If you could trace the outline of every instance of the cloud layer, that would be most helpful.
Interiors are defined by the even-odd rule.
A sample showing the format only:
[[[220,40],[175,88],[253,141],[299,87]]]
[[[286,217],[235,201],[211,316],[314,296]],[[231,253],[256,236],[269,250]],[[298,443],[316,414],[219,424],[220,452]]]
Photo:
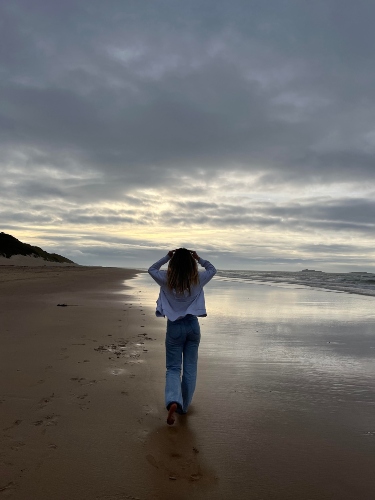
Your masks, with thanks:
[[[3,229],[29,242],[64,252],[81,263],[142,265],[169,246],[186,244],[212,252],[224,268],[281,266],[292,269],[309,262],[331,269],[372,268],[374,237],[375,70],[373,61],[375,4],[369,0],[352,3],[329,0],[306,3],[288,0],[216,2],[148,1],[26,1],[15,0],[1,5],[0,69],[0,212]]]

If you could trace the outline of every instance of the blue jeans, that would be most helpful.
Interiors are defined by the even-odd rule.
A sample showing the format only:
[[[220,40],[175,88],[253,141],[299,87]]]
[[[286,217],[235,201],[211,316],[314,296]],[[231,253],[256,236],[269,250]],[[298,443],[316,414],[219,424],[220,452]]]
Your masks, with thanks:
[[[196,384],[197,372],[198,350],[200,339],[200,326],[197,317],[193,315],[188,315],[183,318],[173,322],[168,319],[165,344],[166,348],[166,374],[165,401],[167,410],[171,403],[177,403],[178,406],[177,413],[186,413],[189,406],[192,400]],[[182,381],[181,378],[181,368],[183,368]]]

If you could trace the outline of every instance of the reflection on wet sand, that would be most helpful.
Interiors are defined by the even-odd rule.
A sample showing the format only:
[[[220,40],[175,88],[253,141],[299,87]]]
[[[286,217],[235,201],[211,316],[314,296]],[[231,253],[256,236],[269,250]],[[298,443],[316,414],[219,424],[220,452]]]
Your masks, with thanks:
[[[375,402],[375,365],[374,361],[375,341],[375,298],[309,289],[297,289],[226,282],[214,279],[206,289],[208,317],[200,319],[202,335],[199,356],[197,389],[194,398],[195,411],[187,415],[188,427],[161,427],[151,434],[148,443],[148,461],[159,498],[164,498],[156,480],[162,478],[163,489],[181,499],[181,490],[194,491],[190,498],[218,499],[272,499],[347,500],[372,498],[375,487],[372,471],[375,467],[375,451],[373,410]],[[135,280],[144,290],[144,299],[153,307],[157,290],[148,284],[146,275]],[[207,487],[203,494],[204,477],[203,470],[207,471]],[[192,447],[199,449],[199,454],[194,458]],[[201,479],[191,481],[194,474]]]

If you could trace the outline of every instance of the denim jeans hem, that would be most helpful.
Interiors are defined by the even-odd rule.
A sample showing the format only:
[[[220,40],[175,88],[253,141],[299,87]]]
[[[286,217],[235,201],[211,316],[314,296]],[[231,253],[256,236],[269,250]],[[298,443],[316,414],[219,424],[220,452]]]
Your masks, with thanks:
[[[177,403],[177,408],[176,412],[179,413],[183,411],[182,408],[181,404],[177,401],[172,401],[170,402],[166,405],[166,409],[169,410],[171,405],[175,403],[176,405]]]

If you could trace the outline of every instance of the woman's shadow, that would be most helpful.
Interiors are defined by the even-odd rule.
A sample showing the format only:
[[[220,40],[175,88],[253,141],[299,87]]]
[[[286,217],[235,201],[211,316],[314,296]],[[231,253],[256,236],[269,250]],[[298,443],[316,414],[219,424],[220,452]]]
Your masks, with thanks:
[[[176,423],[172,426],[164,425],[157,428],[148,435],[145,442],[146,450],[146,458],[151,466],[150,471],[155,482],[155,490],[161,492],[167,487],[170,495],[174,489],[181,494],[181,487],[184,482],[184,492],[204,490],[218,483],[213,471],[208,468],[204,463],[203,451],[199,445],[195,434],[189,425],[189,418],[194,415],[194,409],[190,408],[189,415],[176,415]]]

